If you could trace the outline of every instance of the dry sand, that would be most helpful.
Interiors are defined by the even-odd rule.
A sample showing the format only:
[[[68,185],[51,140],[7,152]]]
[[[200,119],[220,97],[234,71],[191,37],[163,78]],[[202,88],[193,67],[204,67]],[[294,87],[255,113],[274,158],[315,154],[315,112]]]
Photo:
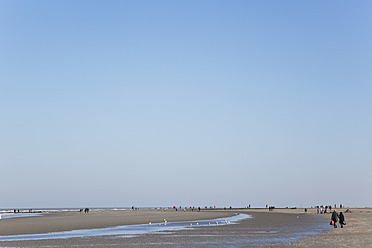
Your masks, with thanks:
[[[59,213],[51,213],[41,217],[30,217],[0,220],[0,235],[35,233],[42,233],[46,232],[88,228],[97,228],[124,225],[162,222],[165,218],[169,221],[187,221],[205,219],[213,219],[230,216],[237,212],[252,214],[253,219],[244,220],[238,225],[204,227],[174,232],[165,232],[154,234],[147,234],[136,237],[126,238],[103,236],[64,239],[24,241],[0,242],[0,246],[12,247],[135,247],[248,247],[253,244],[257,247],[275,247],[279,248],[306,247],[372,247],[372,209],[353,209],[345,215],[347,224],[344,229],[339,228],[335,229],[330,228],[314,236],[309,236],[291,243],[287,239],[285,244],[267,245],[258,242],[268,234],[272,237],[282,237],[283,233],[311,224],[322,223],[330,223],[330,214],[317,215],[315,209],[310,209],[306,215],[303,209],[276,209],[270,213],[267,209],[251,210],[203,211],[199,212],[167,211],[98,211],[87,214],[75,212]]]

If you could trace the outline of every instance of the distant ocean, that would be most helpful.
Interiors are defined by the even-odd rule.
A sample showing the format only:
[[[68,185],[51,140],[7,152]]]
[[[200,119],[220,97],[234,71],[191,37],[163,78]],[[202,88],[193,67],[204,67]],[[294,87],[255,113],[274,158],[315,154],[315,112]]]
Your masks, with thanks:
[[[75,212],[80,211],[80,208],[45,208],[27,209],[24,208],[20,209],[0,209],[0,219],[18,218],[23,217],[29,217],[41,215],[44,213],[59,212]],[[112,211],[117,210],[128,210],[131,208],[92,208],[88,209],[91,211],[95,211],[112,210]]]
[[[35,212],[52,212],[71,211],[78,211],[81,209],[85,208],[87,207],[83,207],[81,208],[23,208],[9,209],[11,208],[0,209],[0,213],[12,213],[20,211],[18,212],[22,213],[31,212],[37,213]],[[103,210],[128,210],[132,208],[130,207],[97,207],[89,208],[88,206],[89,209],[94,211]],[[145,209],[155,209],[155,206],[154,208],[149,207]]]

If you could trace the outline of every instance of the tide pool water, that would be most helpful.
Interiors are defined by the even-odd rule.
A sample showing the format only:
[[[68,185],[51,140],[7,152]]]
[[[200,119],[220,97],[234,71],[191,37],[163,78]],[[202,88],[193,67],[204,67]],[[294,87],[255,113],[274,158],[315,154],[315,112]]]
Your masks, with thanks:
[[[161,223],[153,223],[137,225],[129,225],[106,228],[92,229],[87,229],[48,233],[38,234],[16,235],[0,236],[0,241],[17,241],[32,240],[55,239],[63,239],[83,237],[101,236],[114,235],[121,237],[132,237],[144,234],[167,231],[174,231],[183,230],[189,228],[207,226],[211,226],[226,225],[235,224],[242,220],[247,219],[252,217],[247,214],[238,214],[232,217],[209,220],[190,221],[180,222],[169,222],[165,221]]]

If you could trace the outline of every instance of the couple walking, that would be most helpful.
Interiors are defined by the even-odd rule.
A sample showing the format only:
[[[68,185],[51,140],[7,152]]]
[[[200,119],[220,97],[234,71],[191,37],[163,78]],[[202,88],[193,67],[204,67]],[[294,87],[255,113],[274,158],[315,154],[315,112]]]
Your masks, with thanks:
[[[329,223],[335,227],[333,228],[337,228],[337,220],[340,224],[341,228],[343,228],[343,225],[346,225],[345,218],[342,212],[339,213],[341,214],[336,214],[338,213],[334,210],[331,217],[331,223]]]

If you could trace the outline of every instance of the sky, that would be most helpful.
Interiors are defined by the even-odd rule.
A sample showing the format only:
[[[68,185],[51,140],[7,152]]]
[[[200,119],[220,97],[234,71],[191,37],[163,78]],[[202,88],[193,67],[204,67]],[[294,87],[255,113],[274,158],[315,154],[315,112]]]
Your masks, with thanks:
[[[243,206],[262,207],[266,205],[306,207],[321,205],[372,206],[371,188],[372,184],[372,1],[253,1],[192,1],[144,1],[84,1],[0,0],[0,208],[171,206]]]

